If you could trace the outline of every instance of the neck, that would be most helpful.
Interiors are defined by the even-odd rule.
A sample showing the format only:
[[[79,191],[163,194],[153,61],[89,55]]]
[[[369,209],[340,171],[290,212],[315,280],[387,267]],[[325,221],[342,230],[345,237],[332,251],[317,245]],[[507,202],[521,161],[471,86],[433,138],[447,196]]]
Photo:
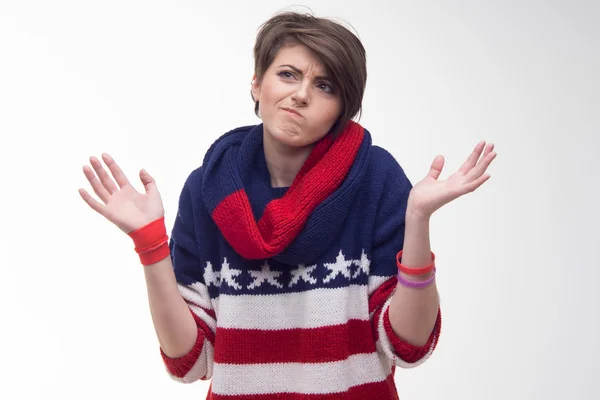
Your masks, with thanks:
[[[263,142],[266,162],[269,172],[272,187],[290,187],[296,176],[309,156],[314,145],[303,147],[299,147],[287,146],[279,142],[265,132],[263,132]]]

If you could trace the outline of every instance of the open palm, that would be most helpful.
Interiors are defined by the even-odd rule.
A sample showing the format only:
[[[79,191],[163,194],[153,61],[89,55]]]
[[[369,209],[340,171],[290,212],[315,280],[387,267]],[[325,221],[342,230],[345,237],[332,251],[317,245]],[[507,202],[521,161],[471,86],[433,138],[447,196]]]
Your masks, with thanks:
[[[465,194],[474,191],[490,178],[490,174],[484,174],[492,161],[495,159],[496,155],[493,151],[494,145],[490,144],[486,146],[486,141],[479,142],[471,154],[458,171],[445,180],[438,180],[444,165],[444,156],[437,156],[433,161],[428,175],[414,186],[409,195],[409,207],[412,212],[420,216],[429,217],[438,209],[444,205]]]
[[[97,201],[84,189],[79,189],[79,193],[85,202],[93,209],[113,223],[124,232],[128,233],[164,216],[164,210],[161,198],[153,178],[144,170],[140,170],[140,177],[145,189],[145,194],[139,193],[131,184],[121,169],[110,155],[104,153],[102,157],[114,178],[113,180],[96,157],[89,157],[93,170],[87,165],[83,167],[83,172],[90,183],[95,193],[102,202]]]

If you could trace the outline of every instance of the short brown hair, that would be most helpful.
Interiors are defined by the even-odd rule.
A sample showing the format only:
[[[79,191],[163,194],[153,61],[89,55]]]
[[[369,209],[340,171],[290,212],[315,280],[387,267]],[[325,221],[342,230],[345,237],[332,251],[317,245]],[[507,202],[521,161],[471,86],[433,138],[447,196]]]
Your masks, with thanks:
[[[365,89],[367,76],[366,67],[366,52],[358,37],[341,24],[325,18],[318,18],[311,15],[292,12],[284,12],[274,16],[261,25],[258,32],[254,48],[255,70],[256,78],[259,82],[281,48],[290,43],[298,43],[304,45],[316,54],[323,64],[342,100],[342,112],[332,128],[331,133],[336,136],[342,132],[347,122],[362,111],[362,102]],[[255,113],[258,117],[259,102],[255,100]]]

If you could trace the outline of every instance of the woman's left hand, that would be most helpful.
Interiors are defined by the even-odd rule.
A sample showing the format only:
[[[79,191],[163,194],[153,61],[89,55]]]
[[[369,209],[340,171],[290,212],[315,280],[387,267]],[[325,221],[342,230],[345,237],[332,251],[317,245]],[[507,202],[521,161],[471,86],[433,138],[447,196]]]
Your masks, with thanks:
[[[435,158],[427,176],[413,187],[409,195],[407,212],[420,217],[428,218],[439,208],[457,198],[478,188],[490,178],[490,174],[484,174],[489,166],[496,156],[496,152],[492,152],[495,145],[480,141],[460,169],[445,180],[438,180],[444,165],[444,157],[440,155]]]

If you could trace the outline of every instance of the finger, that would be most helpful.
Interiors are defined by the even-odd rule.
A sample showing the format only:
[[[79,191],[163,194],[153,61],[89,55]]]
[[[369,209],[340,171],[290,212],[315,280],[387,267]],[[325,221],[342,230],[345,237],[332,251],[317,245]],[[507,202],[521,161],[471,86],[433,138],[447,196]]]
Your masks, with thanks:
[[[88,165],[83,167],[83,171],[86,177],[90,183],[94,191],[99,198],[106,204],[110,195],[98,179],[93,171]]]
[[[496,146],[492,143],[489,143],[485,148],[483,153],[483,157],[486,157],[495,147]]]
[[[142,169],[139,174],[140,178],[141,181],[144,186],[146,193],[149,193],[156,189],[156,183],[153,177],[144,169]]]
[[[475,147],[472,153],[459,169],[459,172],[465,175],[476,165],[481,155],[485,145],[485,141],[480,141]]]
[[[464,190],[464,193],[472,192],[477,189],[491,177],[489,174],[486,174],[481,176],[473,181],[463,186]]]
[[[444,157],[440,155],[437,155],[432,163],[428,176],[433,178],[437,180],[439,177],[442,171],[444,164]]]
[[[481,177],[485,172],[491,163],[495,158],[497,154],[496,152],[490,152],[479,162],[475,168],[471,169],[465,178],[465,182],[470,183],[475,180]]]
[[[106,206],[105,206],[96,200],[84,189],[79,188],[79,193],[84,201],[94,210],[100,214],[106,217]]]
[[[92,156],[90,158],[90,162],[92,165],[102,184],[109,194],[110,196],[118,190],[115,184],[106,171],[100,162],[97,158]]]
[[[122,188],[130,184],[127,178],[121,169],[112,157],[105,153],[102,156],[103,160],[111,172],[116,181],[120,188]]]

